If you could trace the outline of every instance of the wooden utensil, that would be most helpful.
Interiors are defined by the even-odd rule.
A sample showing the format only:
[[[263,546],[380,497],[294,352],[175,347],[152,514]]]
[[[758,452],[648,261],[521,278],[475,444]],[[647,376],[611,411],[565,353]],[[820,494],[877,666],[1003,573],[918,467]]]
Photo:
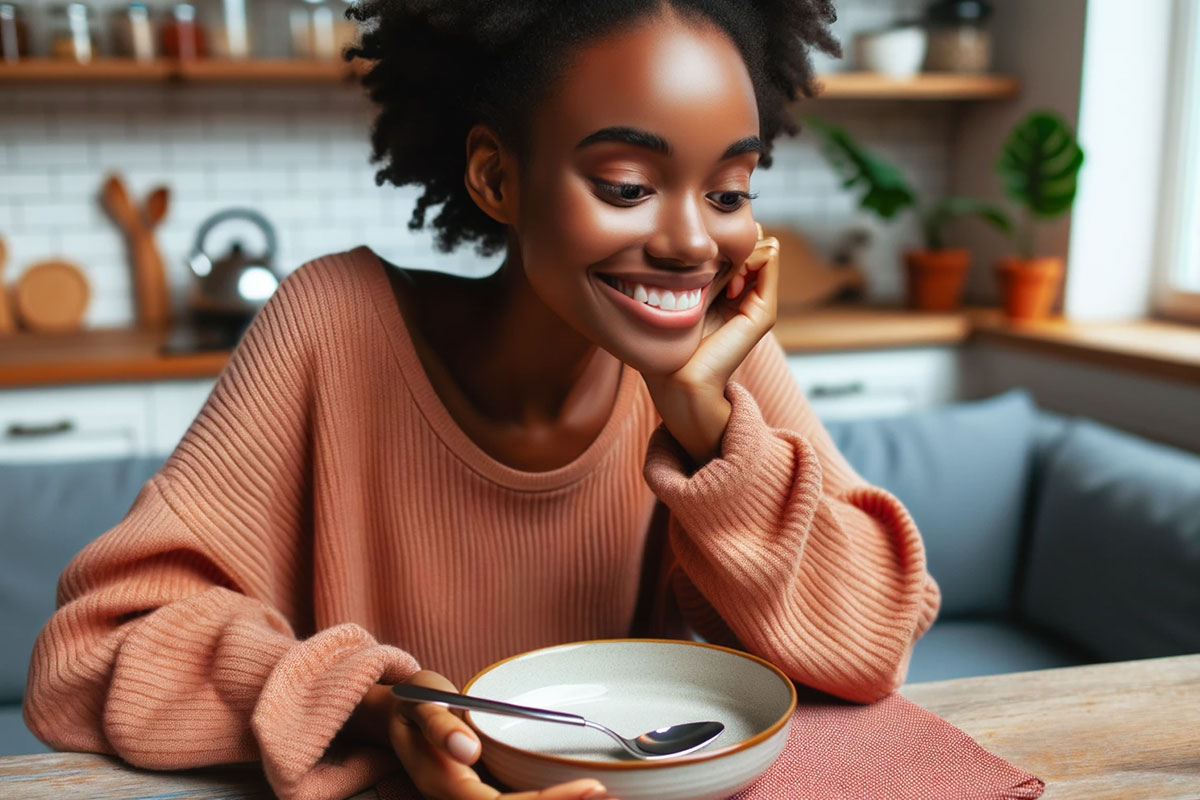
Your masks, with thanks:
[[[22,326],[32,331],[45,332],[62,332],[79,330],[90,295],[89,284],[81,269],[70,262],[59,260],[47,260],[33,265],[24,272],[16,284],[14,292],[14,307]]]
[[[110,174],[104,182],[101,195],[103,203],[112,218],[124,232],[129,247],[139,328],[161,330],[169,327],[171,312],[167,281],[161,254],[154,239],[154,230],[166,215],[169,203],[169,190],[165,187],[158,187],[149,194],[143,208],[136,208],[123,181],[117,174]]]
[[[0,239],[0,335],[15,333],[16,326],[8,296],[4,285],[3,272],[7,256],[6,246],[3,239]]]

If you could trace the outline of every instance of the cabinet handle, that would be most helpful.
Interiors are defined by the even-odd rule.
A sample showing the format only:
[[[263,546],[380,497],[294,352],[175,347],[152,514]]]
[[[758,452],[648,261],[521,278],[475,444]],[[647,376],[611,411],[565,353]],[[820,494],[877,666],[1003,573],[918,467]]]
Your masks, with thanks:
[[[854,381],[846,384],[825,384],[815,385],[809,389],[808,396],[812,398],[819,398],[842,397],[857,394],[862,394],[865,390],[865,386],[862,381]]]
[[[58,422],[39,425],[27,425],[19,423],[13,423],[9,425],[6,431],[7,438],[29,438],[52,435],[66,432],[74,429],[74,424],[69,420],[62,420]]]

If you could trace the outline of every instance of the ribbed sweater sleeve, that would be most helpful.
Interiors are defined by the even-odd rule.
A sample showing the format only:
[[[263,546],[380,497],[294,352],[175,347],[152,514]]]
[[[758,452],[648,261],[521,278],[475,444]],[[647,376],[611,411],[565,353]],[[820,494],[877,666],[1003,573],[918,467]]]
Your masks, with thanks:
[[[255,319],[230,358],[201,411],[162,468],[141,489],[125,518],[76,555],[59,580],[57,610],[36,640],[23,708],[27,725],[41,739],[55,748],[112,753],[139,767],[170,769],[260,759],[274,791],[282,798],[340,798],[367,787],[399,763],[383,748],[329,746],[371,684],[400,682],[420,668],[408,652],[380,644],[361,626],[345,623],[300,639],[295,631],[311,624],[310,557],[312,531],[305,512],[310,466],[310,371],[320,315],[318,282],[311,271],[301,268],[288,277]]]
[[[867,484],[847,463],[803,395],[773,334],[758,344],[725,388],[732,410],[718,456],[689,475],[687,454],[662,424],[652,433],[644,464],[644,478],[669,511],[668,536],[676,567],[668,580],[683,618],[710,641],[732,645],[769,659],[798,682],[853,701],[872,702],[902,684],[913,644],[933,622],[940,604],[939,588],[926,571],[924,549],[916,525],[900,501],[886,490]]]

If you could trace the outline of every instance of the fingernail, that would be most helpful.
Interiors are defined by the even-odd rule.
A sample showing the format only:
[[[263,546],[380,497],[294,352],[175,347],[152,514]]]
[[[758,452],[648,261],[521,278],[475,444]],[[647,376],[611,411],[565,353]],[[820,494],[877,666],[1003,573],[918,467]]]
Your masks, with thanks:
[[[602,785],[598,785],[584,796],[583,800],[596,800],[607,795],[607,789]]]
[[[477,743],[467,735],[460,731],[456,731],[447,738],[447,748],[452,755],[458,760],[467,764],[473,758],[477,750]]]

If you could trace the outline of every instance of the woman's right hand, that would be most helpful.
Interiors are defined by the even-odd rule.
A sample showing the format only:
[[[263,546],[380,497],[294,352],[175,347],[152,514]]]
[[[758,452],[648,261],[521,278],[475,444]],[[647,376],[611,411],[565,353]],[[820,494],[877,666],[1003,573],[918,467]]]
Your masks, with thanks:
[[[542,790],[503,794],[482,781],[471,767],[481,753],[480,741],[464,720],[444,706],[433,703],[413,703],[393,698],[396,710],[389,717],[388,736],[391,744],[410,778],[422,794],[431,800],[597,800],[608,796],[605,787],[594,779],[581,779]],[[457,693],[458,689],[444,675],[423,669],[404,683]]]

